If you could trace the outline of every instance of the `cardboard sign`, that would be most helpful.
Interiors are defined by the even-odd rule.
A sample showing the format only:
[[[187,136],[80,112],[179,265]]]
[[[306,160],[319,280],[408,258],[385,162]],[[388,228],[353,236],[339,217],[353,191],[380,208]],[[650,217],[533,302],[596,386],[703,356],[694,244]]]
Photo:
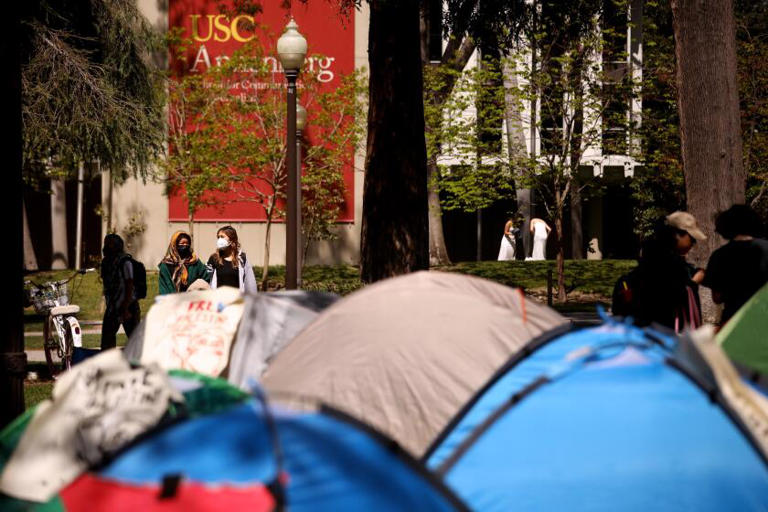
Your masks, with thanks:
[[[243,311],[243,300],[238,289],[227,287],[222,287],[214,290],[181,293],[163,296],[148,312],[144,334],[143,348],[140,360],[142,364],[155,363],[165,369],[184,369],[216,377],[227,367],[231,348]]]

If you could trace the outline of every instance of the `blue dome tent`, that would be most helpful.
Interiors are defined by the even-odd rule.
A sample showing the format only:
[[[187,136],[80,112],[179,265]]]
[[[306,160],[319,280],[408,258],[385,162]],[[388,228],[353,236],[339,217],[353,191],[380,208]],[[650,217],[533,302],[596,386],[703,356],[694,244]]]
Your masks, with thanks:
[[[681,339],[659,332],[611,322],[603,326],[535,339],[508,362],[464,408],[434,442],[423,458],[431,469],[436,470],[473,510],[591,510],[768,510],[768,467],[765,456],[768,409],[765,399],[743,385],[708,332]]]

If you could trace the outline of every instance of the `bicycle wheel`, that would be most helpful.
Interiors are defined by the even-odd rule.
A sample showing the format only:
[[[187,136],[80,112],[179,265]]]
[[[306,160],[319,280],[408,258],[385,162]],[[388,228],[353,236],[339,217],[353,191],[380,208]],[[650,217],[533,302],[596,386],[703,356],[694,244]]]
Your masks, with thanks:
[[[49,316],[44,328],[44,349],[46,361],[50,374],[54,378],[60,373],[67,370],[71,367],[71,363],[73,350],[73,339],[70,324],[63,318],[56,318]],[[64,340],[60,340],[59,335],[54,322],[61,321],[63,325]]]

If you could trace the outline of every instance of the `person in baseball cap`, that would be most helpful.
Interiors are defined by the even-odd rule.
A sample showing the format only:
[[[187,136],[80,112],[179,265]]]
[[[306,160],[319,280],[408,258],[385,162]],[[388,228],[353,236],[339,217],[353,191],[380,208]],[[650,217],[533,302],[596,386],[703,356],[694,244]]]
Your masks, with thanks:
[[[636,324],[642,326],[656,323],[681,332],[684,328],[700,326],[700,305],[698,287],[704,276],[704,271],[687,262],[685,256],[699,240],[706,239],[694,216],[687,212],[677,211],[659,219],[652,235],[643,241],[638,266],[629,273],[621,277],[614,288],[613,305],[614,314],[633,317]]]
[[[707,237],[700,228],[694,216],[688,212],[680,211],[676,211],[666,216],[666,223],[671,226],[681,231],[685,231],[693,240],[698,241],[706,240]]]

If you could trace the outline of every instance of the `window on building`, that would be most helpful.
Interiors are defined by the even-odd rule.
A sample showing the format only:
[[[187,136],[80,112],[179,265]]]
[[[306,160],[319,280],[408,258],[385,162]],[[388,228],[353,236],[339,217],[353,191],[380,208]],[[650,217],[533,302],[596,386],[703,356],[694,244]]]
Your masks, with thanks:
[[[483,76],[484,81],[478,92],[476,103],[478,128],[479,150],[479,155],[496,155],[502,152],[502,134],[504,106],[503,95],[503,78],[500,71],[501,63],[500,55],[498,48],[488,45],[480,47],[481,65],[489,72]]]
[[[429,60],[433,62],[442,60],[442,44],[443,4],[442,0],[428,0],[427,5],[427,34],[428,56]]]
[[[603,86],[603,102],[604,114],[602,120],[602,150],[604,154],[625,154],[627,150],[629,105],[626,96],[626,87],[625,80],[628,71],[627,56],[627,33],[628,25],[627,4],[626,0],[604,0],[603,7],[602,31],[604,44],[602,57],[604,77]]]
[[[564,52],[562,41],[554,38],[556,30],[548,29],[544,32],[548,35],[539,42],[540,46],[541,83],[539,87],[541,153],[546,154],[561,154],[564,134],[563,130],[565,111],[564,92],[561,81],[563,72],[561,62]],[[542,27],[556,27],[562,22],[560,13],[561,7],[557,1],[541,1],[541,17]]]

